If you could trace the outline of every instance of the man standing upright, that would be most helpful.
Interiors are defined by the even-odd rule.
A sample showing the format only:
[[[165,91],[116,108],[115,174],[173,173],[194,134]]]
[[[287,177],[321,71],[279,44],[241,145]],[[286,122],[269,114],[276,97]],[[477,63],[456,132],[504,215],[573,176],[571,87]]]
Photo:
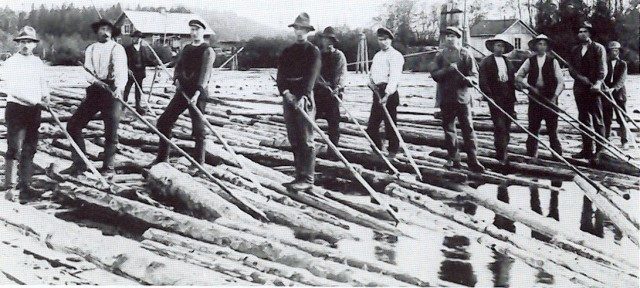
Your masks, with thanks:
[[[626,103],[627,99],[625,82],[627,74],[627,63],[619,58],[621,46],[620,42],[613,41],[608,44],[609,50],[608,73],[605,79],[605,83],[608,88],[607,93],[612,96],[616,104],[626,112]],[[605,130],[605,135],[608,140],[611,130],[612,119],[616,108],[608,101],[604,99],[603,104],[603,114]],[[623,117],[616,117],[617,122],[621,126],[620,133],[622,148],[626,150],[629,149],[629,145],[625,129],[623,127],[625,119],[620,113],[619,115]]]
[[[317,47],[308,41],[308,33],[315,30],[310,24],[309,14],[303,12],[296,18],[294,23],[288,26],[293,28],[296,39],[295,43],[284,49],[279,59],[277,82],[278,89],[283,98],[283,112],[289,141],[294,155],[295,177],[294,181],[285,184],[291,189],[297,191],[307,191],[313,188],[315,164],[315,148],[313,132],[313,126],[296,109],[304,109],[311,118],[315,117],[316,110],[313,91],[320,68],[320,53]]]
[[[104,18],[90,25],[98,37],[98,42],[92,44],[86,48],[84,67],[94,74],[86,79],[92,84],[86,89],[86,97],[79,106],[68,122],[67,130],[83,152],[85,151],[85,144],[82,131],[93,117],[99,112],[101,113],[105,129],[105,137],[103,166],[99,170],[104,173],[110,174],[114,172],[114,158],[118,141],[117,131],[121,113],[121,103],[117,98],[121,98],[127,81],[127,57],[124,48],[113,39],[120,34],[120,30]],[[86,165],[76,151],[72,151],[72,158],[73,164],[61,172],[65,174],[77,175],[87,170]]]
[[[145,58],[149,55],[144,52],[142,43],[142,33],[137,30],[131,34],[132,40],[132,44],[125,47],[125,51],[127,56],[129,73],[128,81],[124,89],[123,100],[127,103],[130,90],[133,85],[135,93],[135,106],[136,110],[139,114],[144,115],[145,111],[140,105],[142,91],[137,88],[136,82],[142,87],[143,80],[146,76],[146,63],[149,60]]]
[[[347,65],[346,58],[342,51],[338,50],[334,46],[338,41],[333,27],[326,27],[321,35],[320,33],[322,48],[321,57],[322,63],[321,65],[320,76],[314,88],[314,95],[316,107],[316,119],[326,119],[328,124],[328,136],[333,144],[338,145],[340,134],[339,130],[340,116],[340,104],[331,93],[332,90],[342,100],[342,93],[344,89],[347,70]]]
[[[30,188],[31,177],[33,173],[33,157],[36,152],[41,116],[41,105],[49,105],[49,88],[43,71],[45,66],[41,59],[33,54],[33,50],[39,41],[35,29],[26,25],[13,40],[18,43],[18,52],[6,60],[0,68],[0,79],[6,83],[7,104],[4,115],[7,129],[7,150],[5,155],[4,172],[5,179],[3,185],[2,190],[13,188],[16,176],[18,180],[17,187],[20,192],[19,199],[28,200],[36,196]]]
[[[399,99],[398,88],[403,69],[404,61],[404,56],[391,45],[395,35],[388,29],[383,27],[377,30],[378,43],[381,50],[376,53],[372,61],[370,72],[370,77],[368,85],[370,89],[374,90],[372,105],[366,131],[374,142],[378,149],[382,150],[382,140],[379,134],[380,125],[384,120],[386,139],[389,141],[387,150],[391,159],[394,159],[399,149],[399,141],[392,127],[383,110],[383,105],[386,107],[394,123],[397,123],[397,108],[399,105]]]
[[[539,101],[546,104],[551,102],[551,105],[546,105],[552,108],[558,104],[558,99],[564,88],[564,81],[562,72],[557,59],[552,58],[548,53],[550,45],[550,39],[542,33],[528,43],[531,50],[535,51],[536,54],[525,61],[518,71],[516,77],[518,84],[528,89],[531,94]],[[558,126],[558,116],[557,111],[552,111],[537,103],[533,100],[529,100],[528,113],[529,131],[533,134],[537,136],[541,127],[542,120],[544,119],[550,141],[550,147],[559,154],[562,155],[562,149],[557,130]],[[529,135],[526,142],[527,155],[532,157],[532,162],[538,162],[538,141]]]
[[[575,79],[574,88],[574,95],[578,110],[578,120],[588,127],[592,127],[596,134],[604,135],[603,117],[602,110],[601,87],[607,74],[606,53],[605,47],[598,43],[594,42],[591,38],[592,25],[586,22],[579,28],[578,36],[580,44],[574,47],[571,52],[571,64],[574,69],[570,70],[571,76]],[[594,162],[602,148],[601,144],[596,143],[596,154],[594,154],[593,147],[593,138],[583,132],[582,137],[583,142],[582,149],[578,154],[573,155],[574,158],[589,159]]]
[[[168,138],[172,137],[172,128],[182,112],[188,109],[192,124],[192,136],[195,140],[195,146],[193,158],[200,164],[204,164],[205,156],[205,125],[203,121],[208,121],[200,117],[189,102],[193,103],[204,115],[208,97],[208,81],[212,72],[215,58],[215,52],[205,40],[204,35],[206,27],[200,20],[191,20],[189,23],[192,42],[184,47],[177,59],[173,79],[176,86],[176,93],[157,122],[158,130]],[[161,140],[159,144],[158,156],[151,165],[167,161],[169,157],[169,144]]]
[[[504,55],[514,50],[514,47],[503,35],[499,35],[486,41],[485,44],[488,50],[492,51],[493,55],[488,56],[481,61],[479,72],[479,84],[482,91],[491,98],[504,110],[511,115],[515,115],[514,106],[516,100],[515,96],[514,75],[515,74],[514,67]],[[507,116],[492,105],[489,105],[490,113],[494,126],[494,143],[496,151],[496,157],[500,164],[504,166],[508,165],[507,148],[510,138],[510,129],[511,121]]]
[[[436,68],[430,73],[437,84],[437,95],[440,99],[440,106],[442,117],[442,126],[445,133],[445,145],[449,155],[445,168],[460,168],[460,158],[455,127],[455,121],[457,117],[463,135],[464,146],[467,157],[467,162],[470,170],[479,173],[484,172],[485,168],[478,161],[476,153],[476,138],[472,123],[471,106],[471,94],[469,89],[477,84],[478,70],[476,62],[471,52],[461,46],[462,31],[457,27],[446,27],[445,48],[436,54],[434,61]]]

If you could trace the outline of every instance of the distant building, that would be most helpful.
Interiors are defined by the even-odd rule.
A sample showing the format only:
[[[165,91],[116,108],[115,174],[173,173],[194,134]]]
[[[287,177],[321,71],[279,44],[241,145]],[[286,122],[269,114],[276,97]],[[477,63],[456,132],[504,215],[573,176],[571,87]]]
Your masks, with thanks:
[[[528,50],[527,43],[537,34],[534,30],[522,21],[517,19],[506,19],[502,20],[482,20],[470,27],[470,31],[469,44],[473,49],[476,57],[483,57],[478,51],[482,52],[485,56],[491,53],[485,46],[485,41],[499,34],[505,35],[515,47],[514,51],[521,50]]]
[[[174,13],[164,12],[137,11],[125,10],[118,18],[114,24],[122,29],[122,42],[126,43],[130,41],[130,34],[136,31],[140,31],[143,35],[144,39],[150,43],[159,44],[157,43],[168,45],[174,49],[179,49],[188,43],[190,36],[190,28],[187,23],[193,19],[201,20],[207,27],[205,33],[205,39],[210,41],[212,36],[216,34],[211,27],[200,15],[192,13]]]

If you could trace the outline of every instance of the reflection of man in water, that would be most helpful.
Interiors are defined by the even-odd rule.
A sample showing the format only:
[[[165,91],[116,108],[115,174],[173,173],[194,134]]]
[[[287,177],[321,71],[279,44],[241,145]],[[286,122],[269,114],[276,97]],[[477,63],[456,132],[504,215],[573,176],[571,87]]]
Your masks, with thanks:
[[[543,216],[540,200],[540,195],[538,187],[532,186],[530,188],[530,202],[531,210]],[[547,217],[559,220],[558,202],[558,191],[551,191],[549,206],[549,213]],[[547,236],[536,231],[532,230],[531,233],[531,237],[543,241],[549,241],[552,239]],[[557,187],[561,187],[562,183],[561,181],[552,181],[552,186]]]
[[[462,236],[448,236],[444,237],[443,246],[446,248],[442,250],[445,258],[441,263],[439,274],[440,279],[468,286],[474,286],[477,282],[477,278],[473,271],[473,266],[466,260],[470,260],[470,254],[465,250],[470,244],[469,238]]]
[[[598,210],[594,211],[592,203],[585,195],[583,198],[583,204],[581,216],[580,226],[580,230],[581,230],[602,238],[604,233],[604,215]]]
[[[501,229],[509,231],[515,233],[515,228],[514,221],[510,220],[509,219],[498,214],[496,214],[494,218],[493,224],[497,227]],[[498,200],[507,203],[509,203],[508,187],[509,186],[505,185],[498,186],[497,197]]]

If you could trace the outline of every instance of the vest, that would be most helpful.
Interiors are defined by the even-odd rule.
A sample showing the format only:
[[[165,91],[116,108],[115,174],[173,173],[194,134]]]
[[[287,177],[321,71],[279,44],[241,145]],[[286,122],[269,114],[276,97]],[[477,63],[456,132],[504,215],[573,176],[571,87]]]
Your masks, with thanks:
[[[542,69],[542,74],[544,85],[543,89],[540,91],[543,96],[550,99],[554,96],[555,90],[558,84],[555,74],[553,62],[554,59],[547,54]],[[528,84],[535,87],[537,82],[539,73],[538,72],[539,68],[538,65],[537,56],[535,55],[529,58],[530,65],[530,69],[528,75]]]
[[[182,54],[179,60],[180,61],[179,65],[181,70],[178,76],[181,85],[188,87],[194,88],[197,84],[200,78],[202,64],[205,51],[210,47],[207,43],[203,43],[198,46],[194,46],[190,44],[184,47]]]

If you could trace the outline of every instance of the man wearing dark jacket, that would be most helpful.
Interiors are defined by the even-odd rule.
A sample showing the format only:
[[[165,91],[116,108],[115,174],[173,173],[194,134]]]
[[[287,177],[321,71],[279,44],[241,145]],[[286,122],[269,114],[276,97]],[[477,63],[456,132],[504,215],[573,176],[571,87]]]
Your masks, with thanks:
[[[314,88],[314,95],[317,112],[316,113],[316,119],[322,118],[327,120],[328,126],[328,135],[332,143],[337,145],[340,137],[339,127],[340,119],[340,106],[338,100],[331,94],[331,90],[341,98],[344,89],[347,70],[347,65],[346,58],[342,51],[338,50],[334,46],[338,41],[333,27],[327,27],[319,36],[321,37],[322,49],[321,55],[322,63],[320,72],[320,76]]]
[[[460,168],[460,158],[457,141],[455,122],[457,118],[463,134],[464,146],[467,157],[467,162],[470,170],[481,174],[485,169],[478,161],[476,151],[476,138],[472,123],[471,108],[471,87],[477,84],[478,70],[476,62],[471,52],[461,46],[462,30],[456,27],[446,27],[445,48],[436,54],[434,61],[436,68],[430,73],[437,84],[437,96],[440,100],[440,106],[442,114],[442,124],[445,134],[445,143],[448,154],[446,168]]]
[[[130,89],[134,86],[135,96],[135,105],[136,111],[140,114],[144,114],[145,110],[140,107],[141,95],[142,91],[133,85],[137,82],[142,88],[143,81],[146,76],[146,70],[145,65],[148,61],[147,57],[148,55],[144,49],[142,43],[142,33],[137,30],[131,34],[132,40],[132,44],[124,47],[127,57],[127,61],[129,72],[128,82],[126,84],[123,96],[123,101],[128,101]]]
[[[571,52],[571,64],[574,69],[570,70],[570,74],[575,80],[573,89],[579,115],[578,116],[579,120],[588,127],[592,127],[597,134],[604,136],[603,116],[602,111],[601,87],[607,73],[606,52],[605,47],[591,39],[591,24],[585,22],[579,29],[578,37],[581,43],[574,47]],[[574,158],[578,158],[589,159],[594,162],[597,158],[597,154],[601,151],[602,147],[599,143],[596,143],[596,154],[594,154],[593,147],[593,139],[583,132],[582,136],[583,142],[582,150],[577,154],[573,155]]]
[[[309,14],[303,12],[296,19],[294,23],[288,26],[293,28],[296,38],[296,42],[284,50],[279,59],[277,82],[278,89],[283,98],[283,112],[289,141],[294,155],[295,177],[294,181],[284,184],[289,188],[296,191],[307,191],[313,188],[315,163],[315,148],[313,132],[313,126],[297,111],[298,107],[305,110],[310,117],[314,119],[316,112],[313,89],[320,69],[320,53],[317,47],[307,40],[308,33],[315,30],[310,24]]]
[[[190,20],[189,24],[191,31],[192,43],[185,46],[181,52],[175,67],[174,75],[174,79],[176,86],[176,93],[159,119],[157,123],[158,130],[167,137],[171,138],[171,131],[173,126],[182,112],[188,108],[192,124],[192,136],[195,140],[195,146],[193,158],[200,164],[204,163],[205,157],[205,126],[203,121],[188,101],[192,102],[204,115],[208,97],[208,81],[213,68],[213,63],[215,59],[215,51],[204,41],[205,24],[198,20]],[[158,154],[156,159],[152,164],[168,161],[169,154],[169,147],[167,142],[160,140]],[[189,99],[185,99],[185,94]]]
[[[627,63],[619,58],[621,44],[616,41],[611,41],[608,46],[610,51],[608,64],[608,73],[605,79],[605,84],[610,89],[606,92],[613,96],[614,100],[619,107],[626,111],[626,99],[627,101],[625,82],[627,74]],[[615,108],[609,101],[605,100],[603,102],[603,114],[605,130],[605,135],[608,140],[611,130],[611,126]],[[621,126],[620,133],[622,148],[626,150],[629,146],[626,131],[623,127],[624,116],[622,117],[616,117],[617,123]]]
[[[514,115],[515,94],[514,77],[515,72],[513,66],[503,54],[513,51],[514,47],[503,35],[499,35],[486,41],[485,45],[493,54],[483,59],[479,66],[479,84],[482,91],[488,96],[495,101],[497,105],[511,115]],[[489,106],[492,120],[494,124],[494,142],[497,160],[504,166],[508,165],[507,148],[510,138],[510,129],[511,121],[507,116],[492,105]]]

